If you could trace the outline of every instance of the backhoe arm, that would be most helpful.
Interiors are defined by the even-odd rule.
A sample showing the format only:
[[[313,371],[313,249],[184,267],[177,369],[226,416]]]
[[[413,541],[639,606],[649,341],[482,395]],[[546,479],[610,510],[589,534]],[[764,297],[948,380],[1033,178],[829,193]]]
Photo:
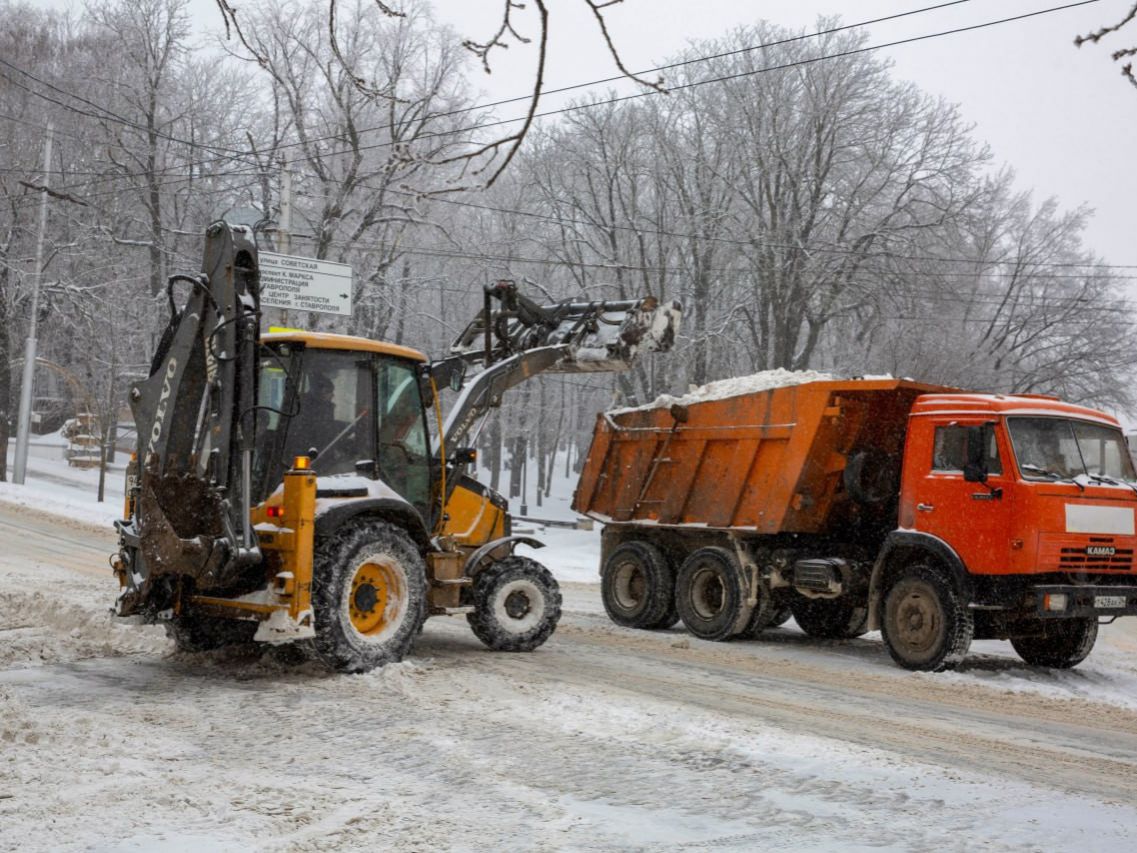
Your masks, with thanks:
[[[207,230],[202,273],[198,276],[174,275],[168,285],[171,316],[151,366],[149,378],[131,386],[130,401],[138,432],[137,471],[129,518],[118,524],[123,542],[119,556],[126,582],[119,604],[119,614],[164,608],[177,577],[188,577],[201,586],[215,585],[261,557],[249,520],[251,457],[254,448],[259,301],[257,250],[249,229],[217,222]],[[184,306],[177,310],[173,290],[179,282],[190,285]]]

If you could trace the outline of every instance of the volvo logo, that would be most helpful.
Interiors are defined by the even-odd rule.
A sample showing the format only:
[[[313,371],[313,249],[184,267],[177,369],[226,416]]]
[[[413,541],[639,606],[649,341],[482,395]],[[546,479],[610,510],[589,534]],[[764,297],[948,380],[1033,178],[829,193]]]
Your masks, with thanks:
[[[171,358],[167,366],[160,394],[154,422],[152,426],[147,449],[147,458],[154,453],[157,445],[161,438],[167,411],[167,404],[172,391],[172,382],[177,370],[177,358]]]
[[[1114,556],[1116,553],[1116,549],[1114,546],[1092,545],[1086,547],[1086,553],[1088,556],[1101,557],[1105,557]]]

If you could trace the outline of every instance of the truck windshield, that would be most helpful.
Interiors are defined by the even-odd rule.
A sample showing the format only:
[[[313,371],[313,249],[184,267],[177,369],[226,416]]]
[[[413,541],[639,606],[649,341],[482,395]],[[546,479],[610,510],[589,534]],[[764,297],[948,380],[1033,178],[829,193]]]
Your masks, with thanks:
[[[1034,480],[1072,479],[1081,475],[1104,481],[1132,481],[1137,478],[1124,439],[1118,429],[1088,422],[1046,417],[1013,417],[1008,419],[1008,427],[1020,471],[1024,478]]]

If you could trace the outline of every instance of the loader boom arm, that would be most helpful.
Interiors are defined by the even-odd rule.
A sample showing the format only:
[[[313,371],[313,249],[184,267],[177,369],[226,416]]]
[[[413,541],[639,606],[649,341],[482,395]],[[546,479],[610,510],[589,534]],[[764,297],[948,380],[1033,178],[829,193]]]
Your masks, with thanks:
[[[661,303],[653,297],[629,300],[587,302],[568,300],[542,306],[520,294],[513,281],[500,281],[485,290],[484,307],[453,344],[451,357],[431,366],[438,378],[446,377],[468,366],[480,366],[480,370],[466,383],[447,418],[442,432],[447,448],[460,444],[489,409],[500,405],[504,392],[541,373],[582,373],[628,370],[643,352],[668,351],[675,341],[682,312],[679,302]],[[498,300],[502,307],[495,311],[491,300]]]

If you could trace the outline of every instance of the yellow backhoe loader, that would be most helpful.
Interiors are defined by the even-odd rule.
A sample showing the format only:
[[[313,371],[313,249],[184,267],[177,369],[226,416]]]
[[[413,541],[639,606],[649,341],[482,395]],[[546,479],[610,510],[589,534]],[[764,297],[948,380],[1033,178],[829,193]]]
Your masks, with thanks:
[[[304,643],[330,668],[360,672],[404,657],[427,615],[465,614],[475,635],[492,649],[527,652],[551,636],[560,614],[561,594],[552,575],[535,560],[513,553],[518,543],[540,548],[540,541],[512,534],[507,502],[468,474],[476,454],[463,444],[510,387],[540,373],[627,369],[641,353],[670,349],[678,327],[681,306],[648,298],[628,301],[533,304],[508,281],[486,289],[483,309],[455,343],[449,356],[433,363],[415,349],[356,337],[300,331],[260,334],[259,265],[253,233],[219,221],[207,230],[202,274],[172,276],[167,287],[171,316],[147,378],[129,392],[140,440],[128,476],[119,550],[112,561],[120,586],[115,613],[165,623],[181,650],[202,650],[236,642]],[[444,422],[438,394],[444,387],[459,392]],[[180,285],[189,289],[180,309],[174,296]]]

